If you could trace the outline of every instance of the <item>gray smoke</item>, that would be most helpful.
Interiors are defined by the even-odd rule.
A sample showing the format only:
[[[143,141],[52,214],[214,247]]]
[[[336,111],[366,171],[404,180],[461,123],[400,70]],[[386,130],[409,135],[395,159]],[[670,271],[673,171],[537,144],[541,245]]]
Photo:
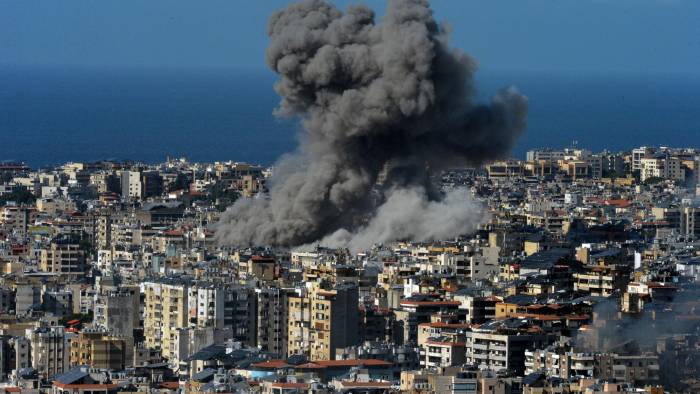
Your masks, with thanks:
[[[469,190],[459,189],[448,192],[442,201],[430,201],[422,188],[398,189],[390,193],[385,203],[380,206],[367,225],[361,227],[352,232],[345,229],[341,229],[326,237],[319,242],[320,246],[349,248],[351,252],[357,252],[371,248],[374,244],[383,243],[399,239],[409,239],[417,242],[431,240],[442,239],[472,232],[487,216],[482,206],[470,198]]]
[[[505,157],[525,126],[527,99],[512,88],[499,92],[488,105],[479,105],[473,102],[475,62],[466,54],[448,47],[446,31],[434,21],[427,0],[390,0],[383,22],[375,24],[373,11],[363,6],[353,6],[343,13],[323,0],[307,0],[290,6],[272,16],[268,30],[271,42],[267,52],[267,63],[281,77],[274,87],[281,97],[277,115],[301,117],[303,127],[298,152],[277,162],[268,198],[239,200],[223,216],[216,229],[219,242],[241,246],[253,244],[293,246],[316,241],[343,229],[353,234],[359,229],[373,233],[376,227],[384,241],[404,237],[458,235],[421,226],[418,231],[403,228],[426,218],[428,214],[453,212],[455,199],[447,199],[431,182],[431,176],[449,167],[476,164]],[[467,225],[450,227],[456,231],[468,229],[482,214],[473,204],[462,201],[459,216]],[[396,198],[411,193],[422,203],[411,205],[418,210],[393,209]]]

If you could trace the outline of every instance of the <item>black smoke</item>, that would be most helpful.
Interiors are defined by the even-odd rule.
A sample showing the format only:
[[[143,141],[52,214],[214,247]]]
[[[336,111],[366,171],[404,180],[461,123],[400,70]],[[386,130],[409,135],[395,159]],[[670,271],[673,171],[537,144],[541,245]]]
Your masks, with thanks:
[[[375,241],[387,241],[398,237],[426,238],[411,228],[429,215],[440,222],[440,215],[459,218],[448,223],[436,236],[454,235],[471,230],[484,215],[467,197],[446,199],[429,179],[447,167],[479,164],[506,156],[526,124],[527,99],[512,88],[501,91],[487,104],[475,104],[473,78],[476,64],[467,54],[449,47],[446,30],[435,21],[427,0],[390,0],[382,23],[376,23],[373,11],[363,6],[353,6],[342,12],[323,0],[307,0],[287,7],[272,16],[269,25],[270,44],[267,50],[267,65],[280,76],[275,88],[281,99],[277,115],[301,117],[303,126],[298,152],[277,162],[268,198],[240,200],[224,214],[217,228],[217,236],[221,242],[240,246],[253,244],[292,246],[316,241],[340,231],[344,238],[368,228],[381,228],[383,237]],[[394,201],[392,206],[374,215],[386,201]],[[461,211],[456,217],[451,205],[457,204]]]

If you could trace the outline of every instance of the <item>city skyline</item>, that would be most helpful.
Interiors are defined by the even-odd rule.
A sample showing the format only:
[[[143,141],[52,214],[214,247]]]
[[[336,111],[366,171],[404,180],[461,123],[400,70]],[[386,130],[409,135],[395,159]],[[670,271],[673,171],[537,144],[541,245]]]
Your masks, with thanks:
[[[699,2],[687,0],[448,0],[286,1],[40,1],[0,2],[0,394],[683,394],[700,392],[700,48]]]

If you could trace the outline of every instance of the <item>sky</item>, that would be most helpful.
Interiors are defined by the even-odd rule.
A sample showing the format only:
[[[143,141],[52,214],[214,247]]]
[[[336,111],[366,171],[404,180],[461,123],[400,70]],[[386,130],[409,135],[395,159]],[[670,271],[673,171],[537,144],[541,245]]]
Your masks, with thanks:
[[[269,15],[289,2],[278,0],[251,1],[243,0],[0,0],[0,65],[55,67],[116,67],[265,69],[264,51],[267,44],[266,27]],[[596,73],[647,73],[651,74],[700,73],[700,0],[432,0],[437,21],[447,21],[452,29],[452,45],[464,49],[476,58],[482,70],[560,71]],[[385,1],[365,0],[381,17]],[[343,0],[334,2],[341,8],[357,2]]]

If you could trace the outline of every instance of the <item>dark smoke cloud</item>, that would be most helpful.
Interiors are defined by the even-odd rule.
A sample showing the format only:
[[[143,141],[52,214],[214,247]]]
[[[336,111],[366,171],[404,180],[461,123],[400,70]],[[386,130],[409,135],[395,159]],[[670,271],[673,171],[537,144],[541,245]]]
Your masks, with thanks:
[[[696,283],[690,283],[685,285],[668,301],[654,301],[647,304],[647,309],[637,314],[617,316],[620,309],[620,300],[614,297],[609,298],[597,304],[594,309],[596,319],[594,327],[585,332],[579,337],[577,345],[579,350],[604,352],[617,351],[625,345],[631,343],[645,350],[654,350],[658,339],[665,336],[680,334],[700,334],[700,312],[696,303],[700,297],[700,286]]]
[[[473,103],[475,62],[466,54],[448,47],[446,31],[435,22],[426,0],[391,0],[382,23],[376,24],[373,11],[363,6],[353,6],[343,13],[325,1],[307,0],[290,6],[272,16],[268,30],[271,41],[267,53],[267,63],[281,77],[274,87],[281,97],[277,115],[301,117],[304,130],[297,153],[280,161],[276,166],[269,198],[240,200],[223,215],[217,230],[220,242],[242,246],[252,244],[293,246],[318,240],[341,229],[352,231],[368,226],[367,219],[395,193],[409,189],[426,204],[413,204],[437,209],[427,202],[441,201],[447,210],[452,209],[430,181],[430,176],[448,167],[481,163],[506,156],[526,124],[527,99],[512,88],[499,92],[487,106]],[[422,216],[425,212],[397,212],[397,214]],[[381,173],[383,188],[376,188]],[[470,209],[474,204],[464,204],[463,209]]]

